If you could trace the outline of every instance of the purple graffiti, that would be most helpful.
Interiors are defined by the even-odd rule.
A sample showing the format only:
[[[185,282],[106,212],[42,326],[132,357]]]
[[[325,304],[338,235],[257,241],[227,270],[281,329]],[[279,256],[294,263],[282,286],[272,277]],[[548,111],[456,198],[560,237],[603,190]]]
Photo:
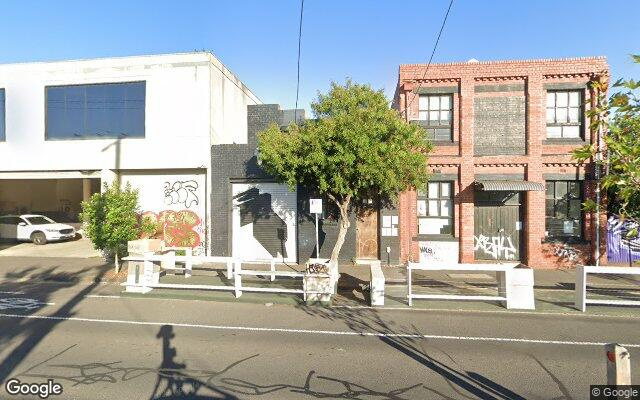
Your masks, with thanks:
[[[630,262],[640,261],[640,238],[628,239],[626,236],[629,231],[639,225],[629,220],[621,220],[617,214],[609,217],[607,225],[607,256],[609,262],[632,263]]]

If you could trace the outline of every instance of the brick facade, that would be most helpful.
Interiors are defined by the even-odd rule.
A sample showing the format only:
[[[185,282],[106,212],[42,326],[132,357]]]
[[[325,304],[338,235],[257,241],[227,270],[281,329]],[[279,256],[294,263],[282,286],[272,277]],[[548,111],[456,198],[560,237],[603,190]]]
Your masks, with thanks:
[[[608,78],[608,66],[604,57],[538,60],[431,64],[427,70],[426,64],[409,64],[400,66],[394,106],[407,121],[418,120],[418,92],[450,90],[453,99],[452,140],[434,142],[435,148],[428,161],[434,179],[449,177],[453,183],[454,236],[449,240],[457,242],[458,262],[475,262],[474,201],[478,178],[495,176],[497,180],[505,176],[543,184],[551,180],[581,180],[583,184],[583,199],[594,198],[595,186],[593,179],[593,163],[577,164],[570,154],[572,149],[597,140],[597,132],[591,130],[586,112],[596,99],[589,82]],[[545,230],[545,191],[527,191],[522,194],[523,204],[520,209],[521,232],[520,261],[534,268],[553,268],[593,262],[595,253],[595,214],[583,212],[582,239],[571,242],[549,239]],[[579,90],[585,103],[582,109],[582,133],[579,139],[547,139],[546,98],[548,90]],[[401,195],[398,202],[400,221],[400,257],[402,261],[419,259],[422,240],[418,232],[416,191],[408,191]],[[606,212],[601,214],[601,262],[606,264]]]

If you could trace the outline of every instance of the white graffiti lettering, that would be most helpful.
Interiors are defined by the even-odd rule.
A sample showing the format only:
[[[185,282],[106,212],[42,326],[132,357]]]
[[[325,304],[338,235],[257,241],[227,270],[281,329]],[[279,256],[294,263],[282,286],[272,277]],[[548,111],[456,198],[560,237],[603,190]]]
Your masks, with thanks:
[[[488,237],[481,234],[478,236],[474,236],[475,245],[473,250],[482,250],[485,254],[489,254],[495,259],[501,258],[506,260],[515,259],[516,248],[514,246],[510,237],[500,236]]]
[[[554,252],[554,253],[557,257],[569,259],[567,260],[571,261],[575,261],[578,259],[580,251],[574,248],[567,245],[563,245],[565,246],[556,246]]]

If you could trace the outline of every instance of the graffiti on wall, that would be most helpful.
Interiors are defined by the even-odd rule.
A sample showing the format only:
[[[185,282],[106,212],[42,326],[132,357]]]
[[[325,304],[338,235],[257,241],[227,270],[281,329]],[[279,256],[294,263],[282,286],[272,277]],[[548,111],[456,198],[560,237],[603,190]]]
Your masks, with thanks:
[[[182,181],[178,180],[173,182],[168,181],[164,182],[164,199],[165,205],[172,205],[181,204],[190,209],[192,205],[199,205],[199,200],[197,195],[198,183],[194,180],[190,180]]]
[[[556,245],[554,248],[554,253],[557,257],[566,259],[573,262],[577,261],[580,257],[582,252],[579,250],[567,244],[560,245]]]
[[[157,230],[151,237],[163,239],[167,246],[184,247],[189,247],[193,248],[193,253],[196,255],[204,254],[204,244],[201,239],[202,229],[201,219],[194,211],[188,210],[175,211],[171,210],[165,210],[158,213],[150,211],[144,211],[140,217],[150,220],[156,224]]]
[[[459,243],[456,241],[425,241],[423,242],[419,242],[420,262],[430,261],[433,262],[447,262],[456,263],[458,262],[459,248]]]
[[[640,262],[640,238],[627,238],[627,233],[633,229],[638,227],[638,224],[628,220],[622,220],[618,215],[613,215],[609,217],[607,225],[607,257],[609,262],[621,262],[625,263],[636,262]]]
[[[515,259],[517,249],[513,244],[511,237],[507,236],[495,236],[489,237],[481,234],[477,236],[474,236],[474,251],[480,250],[486,254],[491,256],[495,259],[503,259],[507,260],[511,259]]]

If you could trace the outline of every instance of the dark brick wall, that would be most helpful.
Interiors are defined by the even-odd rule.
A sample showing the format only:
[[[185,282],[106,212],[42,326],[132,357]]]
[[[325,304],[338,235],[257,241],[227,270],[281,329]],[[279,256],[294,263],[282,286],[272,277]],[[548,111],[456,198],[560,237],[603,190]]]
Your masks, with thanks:
[[[526,109],[524,96],[476,97],[474,101],[474,155],[478,156],[489,155],[524,155],[526,151],[525,135]]]

